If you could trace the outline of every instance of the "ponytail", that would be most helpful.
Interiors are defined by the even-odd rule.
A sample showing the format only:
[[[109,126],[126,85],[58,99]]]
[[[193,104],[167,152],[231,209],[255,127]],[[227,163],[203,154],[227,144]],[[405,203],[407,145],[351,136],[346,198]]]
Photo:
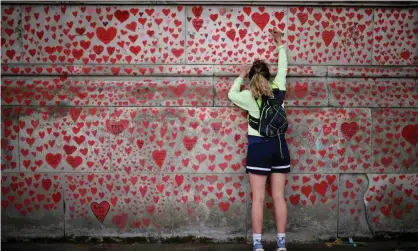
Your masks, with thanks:
[[[268,66],[263,62],[259,60],[255,62],[251,68],[249,73],[250,81],[250,89],[254,98],[260,98],[264,96],[267,97],[273,97],[273,90],[271,84],[268,79],[270,78],[270,74]]]
[[[273,96],[273,92],[272,87],[270,83],[264,76],[259,73],[256,73],[251,80],[250,84],[250,88],[253,96],[256,98],[260,98],[264,96],[268,97],[272,97]]]

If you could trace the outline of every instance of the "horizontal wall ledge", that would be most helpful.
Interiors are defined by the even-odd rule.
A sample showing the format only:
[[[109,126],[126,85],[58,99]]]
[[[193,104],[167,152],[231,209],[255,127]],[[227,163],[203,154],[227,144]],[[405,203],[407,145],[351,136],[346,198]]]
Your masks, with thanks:
[[[1,70],[2,75],[33,75],[38,76],[47,75],[58,76],[56,75],[79,76],[214,76],[238,76],[241,65],[152,65],[80,65],[58,64],[3,64]],[[288,68],[288,76],[326,76],[327,69],[326,66],[314,66],[290,65]],[[277,73],[277,65],[269,65],[273,75]]]
[[[192,77],[188,76],[180,77],[154,76],[72,76],[65,77],[49,76],[7,76],[2,78],[2,86],[1,105],[49,106],[99,106],[103,107],[110,106],[118,106],[133,107],[137,106],[148,107],[198,107],[207,106],[211,107],[234,106],[228,98],[228,91],[236,77]],[[288,77],[287,82],[287,94],[285,102],[286,107],[294,106],[315,107],[323,107],[328,105],[328,92],[325,77]],[[244,82],[248,84],[248,77]]]
[[[238,76],[241,65],[213,65],[209,64],[199,65],[191,65],[185,64],[181,65],[173,64],[145,64],[141,65],[119,64],[97,65],[65,64],[3,64],[1,70],[1,75],[6,75],[51,76],[63,75],[72,76]],[[321,77],[327,76],[334,77],[381,77],[385,78],[398,77],[402,77],[413,78],[418,77],[418,66],[391,67],[385,66],[320,66],[298,65],[288,65],[288,76]],[[269,64],[272,75],[277,74],[277,65]]]
[[[184,77],[180,78],[170,77],[122,77],[118,76],[106,77],[90,77],[88,78],[77,76],[65,78],[49,77],[26,77],[4,77],[2,80],[2,104],[10,105],[73,106],[187,106],[213,106],[214,94],[212,81],[212,77]]]
[[[417,84],[413,78],[329,78],[327,79],[329,94],[329,105],[336,107],[418,107]]]
[[[418,77],[418,67],[398,67],[376,66],[329,66],[327,71],[329,76],[334,77],[385,77],[383,78],[392,77]]]
[[[193,0],[176,0],[154,1],[111,0],[105,1],[107,0],[98,1],[100,0],[71,1],[53,1],[55,0],[45,1],[28,0],[22,1],[17,0],[15,1],[3,1],[4,4],[69,4],[73,5],[88,4],[125,4],[148,5],[165,5],[170,4],[197,5],[203,5],[207,4],[214,5],[276,5],[292,6],[296,5],[309,6],[321,6],[325,5],[330,6],[379,6],[377,7],[386,6],[399,6],[403,7],[408,6],[417,6],[418,4],[413,1],[379,1],[374,2],[370,1],[316,1],[312,0],[302,1],[287,1],[273,0],[251,1],[231,0],[233,1],[221,1],[203,0],[199,1]]]

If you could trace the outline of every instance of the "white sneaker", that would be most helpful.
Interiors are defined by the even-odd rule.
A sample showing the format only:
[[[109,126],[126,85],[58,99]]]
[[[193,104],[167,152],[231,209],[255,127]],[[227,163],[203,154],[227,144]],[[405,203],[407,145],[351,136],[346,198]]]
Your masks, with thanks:
[[[263,246],[260,244],[255,244],[253,247],[253,251],[264,251]]]

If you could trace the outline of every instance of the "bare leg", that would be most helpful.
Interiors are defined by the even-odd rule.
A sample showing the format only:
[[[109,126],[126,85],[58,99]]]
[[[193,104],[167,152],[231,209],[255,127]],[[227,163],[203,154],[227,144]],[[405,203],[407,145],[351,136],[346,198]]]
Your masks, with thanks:
[[[275,217],[277,233],[285,233],[286,229],[287,219],[287,206],[284,195],[286,176],[286,174],[277,173],[273,173],[272,175],[271,173],[271,179],[272,197],[273,197]]]
[[[251,216],[252,214],[252,229],[253,233],[261,234],[262,230],[263,216],[263,212],[265,195],[265,191],[267,176],[262,175],[258,175],[249,173],[249,177],[253,198]]]

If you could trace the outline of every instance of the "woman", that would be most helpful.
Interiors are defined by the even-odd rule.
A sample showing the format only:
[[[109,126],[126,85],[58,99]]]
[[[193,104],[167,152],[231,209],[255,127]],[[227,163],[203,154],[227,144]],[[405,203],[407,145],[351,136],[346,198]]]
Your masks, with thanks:
[[[290,172],[290,159],[287,144],[283,134],[277,137],[264,137],[254,128],[249,124],[248,129],[248,149],[246,163],[246,172],[249,173],[249,179],[253,197],[252,210],[253,251],[264,251],[261,241],[262,237],[263,210],[267,177],[270,176],[270,180],[273,200],[277,233],[277,251],[286,251],[285,242],[285,229],[287,221],[287,207],[284,195],[286,173]],[[240,75],[234,82],[228,94],[229,99],[238,106],[248,111],[249,118],[254,118],[258,119],[260,116],[260,107],[262,97],[273,97],[273,89],[278,88],[282,98],[285,96],[286,88],[287,60],[286,55],[286,51],[282,42],[282,34],[277,28],[273,28],[273,33],[274,39],[278,46],[279,57],[278,62],[278,72],[273,82],[269,83],[270,75],[268,66],[263,61],[256,61],[252,66],[248,74],[250,81],[250,90],[246,90],[240,91],[243,79],[247,74],[248,70],[247,66],[242,66]]]

